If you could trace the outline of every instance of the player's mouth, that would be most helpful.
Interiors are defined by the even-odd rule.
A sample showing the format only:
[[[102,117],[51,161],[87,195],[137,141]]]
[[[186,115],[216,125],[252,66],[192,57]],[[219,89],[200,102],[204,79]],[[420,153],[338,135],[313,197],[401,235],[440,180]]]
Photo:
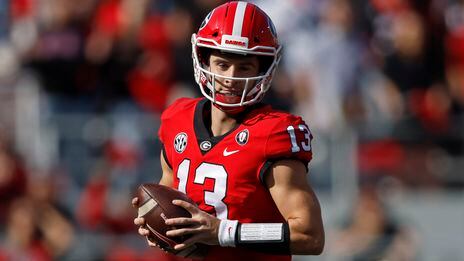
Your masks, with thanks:
[[[220,91],[219,94],[229,97],[238,97],[236,96],[241,97],[242,95],[242,93],[237,91],[238,92],[232,91]]]

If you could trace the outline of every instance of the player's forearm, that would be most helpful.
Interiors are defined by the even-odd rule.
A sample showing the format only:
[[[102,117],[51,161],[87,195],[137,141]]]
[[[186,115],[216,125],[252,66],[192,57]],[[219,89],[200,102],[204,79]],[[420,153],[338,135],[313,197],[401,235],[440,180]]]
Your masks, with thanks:
[[[172,178],[168,177],[170,176],[166,174],[163,174],[161,180],[160,178],[159,184],[162,185],[170,187],[172,187]]]
[[[222,220],[218,230],[219,232],[218,236],[220,245],[226,247],[242,247],[257,251],[271,254],[288,255],[293,254],[316,255],[321,254],[324,247],[324,234],[322,225],[318,225],[310,226],[308,220],[304,220],[300,218],[293,218],[288,220],[288,223],[254,223],[242,224],[235,220]]]
[[[160,159],[162,170],[162,176],[160,181],[159,182],[160,185],[169,186],[167,187],[172,187],[173,181],[173,172],[169,165],[168,165],[163,153],[162,151],[160,154]]]
[[[309,222],[303,222],[301,219],[296,218],[292,219],[289,219],[288,222],[290,230],[290,249],[292,254],[301,255],[318,255],[322,253],[324,247],[325,241],[324,231],[322,225],[313,226],[305,225]]]

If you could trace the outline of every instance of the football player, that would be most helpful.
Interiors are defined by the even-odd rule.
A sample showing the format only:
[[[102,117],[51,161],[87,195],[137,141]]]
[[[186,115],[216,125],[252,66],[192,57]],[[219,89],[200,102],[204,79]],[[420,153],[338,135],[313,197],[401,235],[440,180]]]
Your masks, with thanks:
[[[161,155],[162,171],[161,184],[175,188],[187,194],[198,206],[177,199],[173,203],[186,209],[192,214],[192,218],[174,218],[166,220],[166,224],[179,228],[167,232],[167,236],[190,236],[186,241],[175,246],[178,251],[197,243],[212,245],[205,260],[290,260],[292,254],[320,254],[324,246],[324,234],[320,206],[315,194],[307,181],[307,165],[312,157],[311,142],[312,136],[308,127],[300,117],[275,110],[260,102],[270,85],[281,56],[281,46],[278,41],[275,28],[270,18],[254,4],[240,1],[226,3],[216,8],[209,13],[192,39],[192,53],[195,77],[204,98],[181,98],[164,111],[161,117],[159,137],[163,144]],[[144,226],[144,218],[135,218],[134,223],[139,226],[139,234],[146,236],[150,233]],[[137,197],[132,204],[137,205]]]

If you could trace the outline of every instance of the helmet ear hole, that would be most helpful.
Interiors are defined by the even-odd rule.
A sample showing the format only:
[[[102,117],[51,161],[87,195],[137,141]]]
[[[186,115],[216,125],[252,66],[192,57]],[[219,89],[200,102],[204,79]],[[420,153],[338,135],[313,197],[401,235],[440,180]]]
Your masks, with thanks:
[[[209,66],[209,58],[211,54],[212,50],[211,48],[199,47],[198,50],[198,57],[201,63],[205,65]]]
[[[272,64],[274,60],[274,57],[268,56],[258,56],[259,60],[259,72],[262,74],[266,73],[268,71]]]

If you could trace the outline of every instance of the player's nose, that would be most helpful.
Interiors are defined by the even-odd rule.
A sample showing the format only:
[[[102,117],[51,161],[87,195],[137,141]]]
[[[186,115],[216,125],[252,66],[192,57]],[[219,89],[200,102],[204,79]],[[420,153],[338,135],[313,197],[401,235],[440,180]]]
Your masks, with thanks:
[[[224,82],[226,87],[230,88],[234,88],[237,87],[240,81],[238,80],[230,79],[233,78],[239,77],[238,71],[236,66],[233,65],[229,67],[229,68],[225,74],[224,76],[229,77],[227,78],[225,78]],[[230,76],[232,78],[229,78]]]

